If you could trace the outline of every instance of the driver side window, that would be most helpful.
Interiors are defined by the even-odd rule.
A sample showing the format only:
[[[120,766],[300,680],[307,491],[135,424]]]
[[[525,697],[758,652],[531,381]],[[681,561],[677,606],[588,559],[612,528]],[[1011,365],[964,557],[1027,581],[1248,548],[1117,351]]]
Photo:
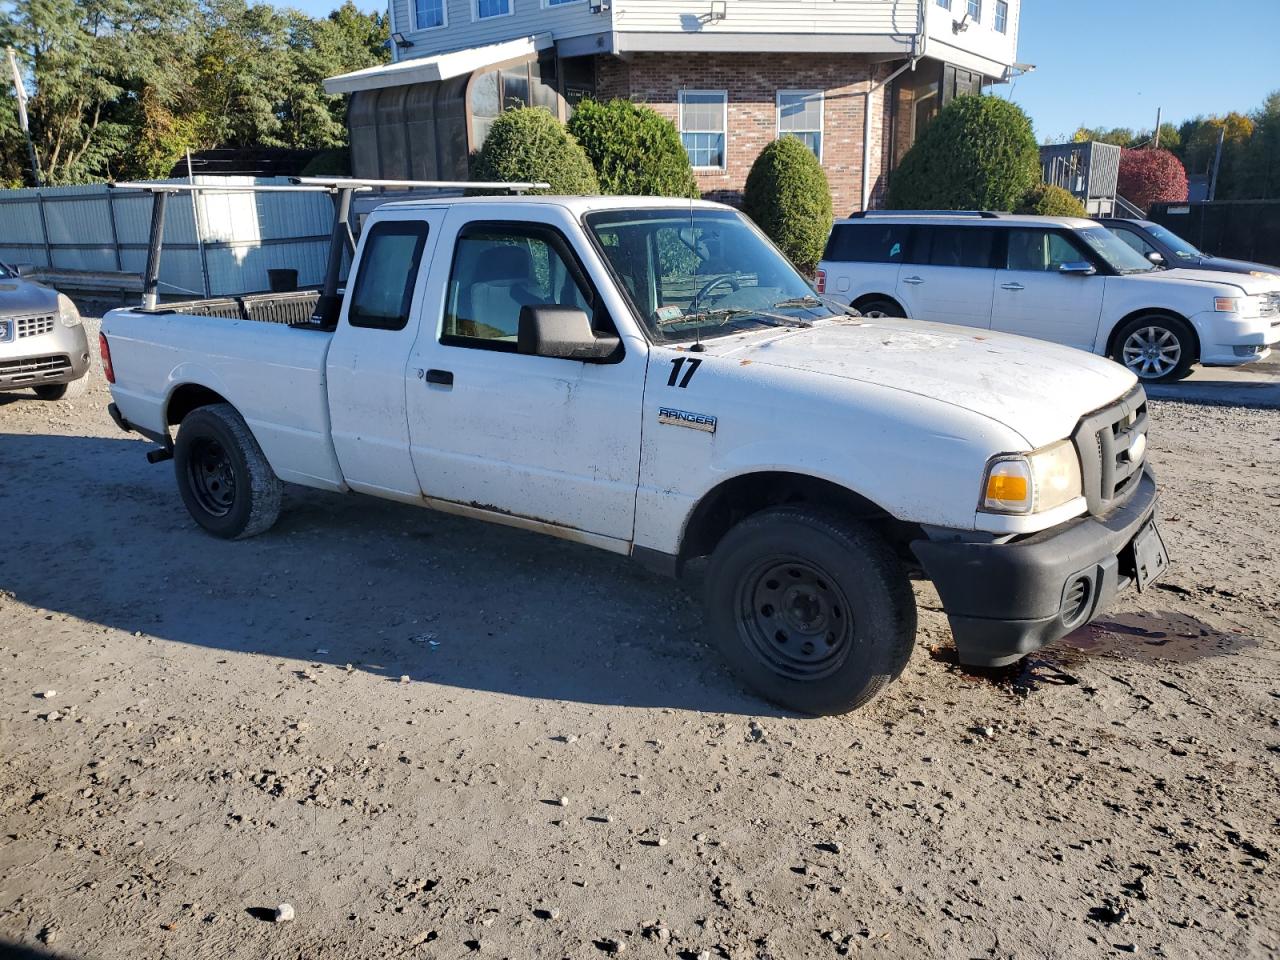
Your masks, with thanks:
[[[580,269],[569,265],[567,247],[553,234],[541,228],[517,224],[471,224],[458,235],[447,293],[441,340],[442,344],[516,352],[521,309],[525,306],[561,306],[577,308],[592,317],[592,298],[584,288]]]

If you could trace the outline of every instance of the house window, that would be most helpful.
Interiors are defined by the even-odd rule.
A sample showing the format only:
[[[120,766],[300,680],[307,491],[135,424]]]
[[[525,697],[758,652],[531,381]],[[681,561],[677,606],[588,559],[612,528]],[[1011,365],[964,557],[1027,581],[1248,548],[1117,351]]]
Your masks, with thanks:
[[[938,6],[946,10],[950,11],[951,7],[951,0],[936,0]]]
[[[995,4],[994,19],[994,26],[996,31],[1003,33],[1007,33],[1008,3],[1004,0],[996,0]]]
[[[413,8],[414,14],[413,29],[421,31],[446,26],[444,0],[415,0]]]
[[[474,19],[482,19],[494,17],[512,15],[512,0],[474,0]]]
[[[823,114],[824,104],[822,91],[780,90],[777,94],[777,131],[779,137],[790,135],[802,140],[818,158],[822,158]]]
[[[967,13],[970,19],[975,23],[981,23],[981,0],[967,0]]]
[[[681,90],[679,96],[680,130],[683,143],[689,155],[692,167],[700,169],[725,169],[725,135],[727,124],[727,93],[723,91],[705,91]]]
[[[543,0],[544,7],[552,7],[577,2],[580,0]]]

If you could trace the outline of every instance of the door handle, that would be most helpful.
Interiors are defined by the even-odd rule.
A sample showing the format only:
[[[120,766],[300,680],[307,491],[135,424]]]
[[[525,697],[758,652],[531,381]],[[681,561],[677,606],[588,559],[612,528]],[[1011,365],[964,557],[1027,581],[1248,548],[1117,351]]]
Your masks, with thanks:
[[[450,371],[435,369],[428,369],[425,374],[425,379],[428,384],[433,384],[445,386],[452,386],[454,382],[454,374]]]
[[[909,284],[916,285],[924,283],[924,279],[917,276],[905,278],[904,277],[903,282]]]
[[[1022,284],[1015,282],[1001,284],[1001,289],[1012,291],[1020,291],[1026,288]]]

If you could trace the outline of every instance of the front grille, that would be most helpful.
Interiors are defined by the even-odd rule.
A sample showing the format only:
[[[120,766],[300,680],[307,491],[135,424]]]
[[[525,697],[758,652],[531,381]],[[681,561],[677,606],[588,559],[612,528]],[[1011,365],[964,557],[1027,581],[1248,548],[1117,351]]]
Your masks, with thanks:
[[[1136,488],[1145,462],[1148,411],[1145,393],[1140,384],[1122,399],[1083,418],[1072,437],[1080,457],[1084,490],[1091,515],[1103,515],[1127,499]]]
[[[39,380],[69,372],[72,368],[70,358],[64,355],[0,361],[0,381],[8,385]]]
[[[56,318],[52,315],[47,316],[21,317],[15,319],[16,331],[16,337],[20,339],[27,337],[51,333],[54,329]]]

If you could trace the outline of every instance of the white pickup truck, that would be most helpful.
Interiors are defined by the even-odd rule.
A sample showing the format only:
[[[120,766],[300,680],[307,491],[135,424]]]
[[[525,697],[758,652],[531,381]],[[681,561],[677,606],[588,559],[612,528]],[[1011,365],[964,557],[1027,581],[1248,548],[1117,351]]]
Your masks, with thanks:
[[[282,482],[375,496],[559,536],[624,555],[679,577],[693,567],[704,577],[707,629],[738,676],[760,694],[791,709],[819,715],[856,709],[894,679],[907,663],[917,628],[912,576],[934,580],[965,664],[1004,665],[1089,621],[1125,586],[1145,587],[1169,562],[1155,524],[1156,487],[1145,460],[1147,405],[1133,374],[1108,360],[1022,337],[908,320],[861,318],[823,300],[751,223],[728,206],[654,198],[488,197],[385,203],[365,223],[335,323],[289,325],[203,315],[199,305],[111,311],[104,320],[101,346],[117,424],[159,442],[152,460],[174,458],[178,488],[195,521],[216,535],[235,539],[267,531],[279,513]]]

